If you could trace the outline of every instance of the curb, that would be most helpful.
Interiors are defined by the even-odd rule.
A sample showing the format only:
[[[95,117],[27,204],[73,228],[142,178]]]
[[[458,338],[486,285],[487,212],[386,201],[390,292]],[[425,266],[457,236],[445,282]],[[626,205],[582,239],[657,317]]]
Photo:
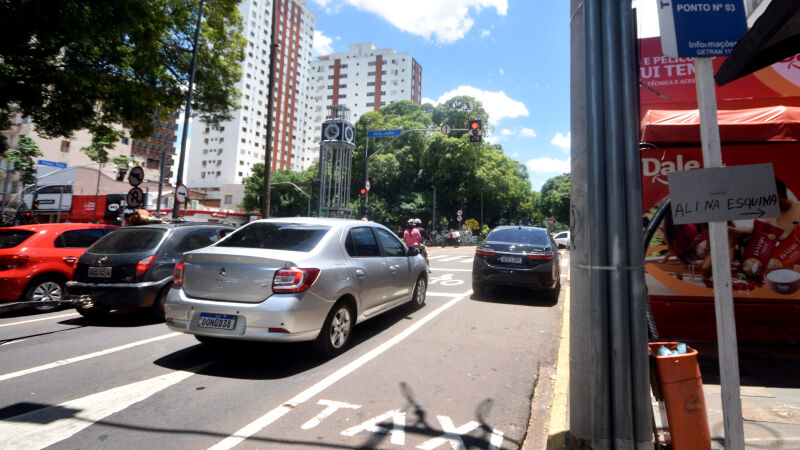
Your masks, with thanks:
[[[550,412],[550,420],[548,432],[547,450],[562,450],[566,448],[569,376],[569,359],[570,307],[570,289],[566,286],[562,320],[562,328],[556,365],[556,375],[553,400]]]

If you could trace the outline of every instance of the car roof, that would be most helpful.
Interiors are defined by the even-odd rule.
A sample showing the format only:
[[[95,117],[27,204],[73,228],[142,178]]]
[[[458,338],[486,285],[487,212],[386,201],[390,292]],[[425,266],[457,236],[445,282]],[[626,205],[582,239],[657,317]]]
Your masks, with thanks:
[[[21,225],[9,227],[2,227],[0,230],[25,230],[35,232],[47,230],[63,231],[76,229],[99,228],[119,228],[115,225],[84,223],[47,223],[45,224],[37,224]]]
[[[364,224],[381,225],[374,222],[368,222],[359,220],[339,218],[313,217],[283,217],[279,218],[260,219],[249,223],[291,223],[310,224],[334,226],[339,227],[337,226],[353,225],[358,224],[363,226]]]
[[[234,229],[234,227],[226,224],[221,223],[207,222],[182,222],[176,223],[153,224],[130,226],[124,228],[147,229],[161,229],[184,228],[197,227],[214,226],[224,228]]]
[[[539,230],[545,232],[547,232],[547,230],[543,228],[539,227],[527,226],[511,226],[505,225],[507,226],[499,226],[493,229],[492,231],[498,230],[509,229],[516,229],[535,230]]]

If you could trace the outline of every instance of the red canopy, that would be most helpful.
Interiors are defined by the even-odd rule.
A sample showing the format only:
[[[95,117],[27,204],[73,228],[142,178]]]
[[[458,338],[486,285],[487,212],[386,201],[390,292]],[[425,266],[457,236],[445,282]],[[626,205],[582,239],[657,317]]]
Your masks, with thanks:
[[[718,111],[718,118],[721,143],[747,143],[773,141],[786,142],[800,141],[800,107],[788,106],[773,106],[757,108]],[[644,114],[641,124],[641,141],[658,145],[671,144],[693,144],[701,142],[698,109],[691,110],[649,110]]]

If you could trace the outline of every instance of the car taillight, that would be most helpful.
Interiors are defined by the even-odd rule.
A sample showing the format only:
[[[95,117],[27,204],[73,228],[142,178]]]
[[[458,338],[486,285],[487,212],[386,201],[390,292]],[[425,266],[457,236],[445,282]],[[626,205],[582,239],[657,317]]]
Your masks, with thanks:
[[[299,268],[294,267],[290,268],[279,269],[275,274],[272,285],[272,291],[276,293],[293,293],[302,292],[308,289],[314,282],[320,273],[320,269],[312,268]]]
[[[477,249],[476,251],[476,255],[487,256],[492,256],[496,255],[496,252],[487,250],[483,250]]]
[[[139,278],[143,276],[149,269],[155,261],[157,255],[150,255],[138,261],[136,267],[135,274],[135,278]]]
[[[554,256],[554,252],[537,252],[535,253],[531,253],[527,256],[529,260],[552,260]]]
[[[0,270],[4,270],[21,267],[27,263],[29,259],[29,255],[0,255]]]
[[[182,287],[184,280],[184,275],[185,263],[182,258],[176,265],[174,269],[173,278],[173,286],[178,287]]]

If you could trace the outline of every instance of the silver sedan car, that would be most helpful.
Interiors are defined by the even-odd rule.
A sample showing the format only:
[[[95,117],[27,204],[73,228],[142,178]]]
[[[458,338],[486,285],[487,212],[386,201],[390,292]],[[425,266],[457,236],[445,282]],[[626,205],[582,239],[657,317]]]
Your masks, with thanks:
[[[173,286],[165,302],[166,325],[171,329],[195,335],[199,341],[208,343],[231,339],[283,342],[314,341],[316,349],[325,356],[334,356],[344,350],[350,341],[354,325],[408,302],[415,308],[424,306],[427,284],[427,269],[425,261],[416,248],[408,248],[386,227],[372,222],[322,218],[282,218],[261,220],[247,224],[209,247],[185,253],[183,260],[176,265]]]

